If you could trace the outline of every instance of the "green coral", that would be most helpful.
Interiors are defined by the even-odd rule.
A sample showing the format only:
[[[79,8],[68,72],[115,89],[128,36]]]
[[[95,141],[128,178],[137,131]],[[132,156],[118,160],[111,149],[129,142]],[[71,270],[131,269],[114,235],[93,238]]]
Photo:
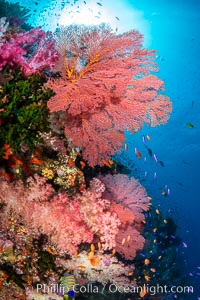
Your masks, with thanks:
[[[0,89],[0,158],[3,154],[3,145],[8,144],[17,154],[21,149],[22,143],[27,149],[32,151],[35,149],[36,143],[40,141],[40,138],[38,132],[48,131],[48,110],[46,104],[47,100],[52,96],[53,92],[51,90],[43,88],[43,84],[45,81],[45,77],[37,74],[32,75],[27,78],[23,76],[19,70],[15,70],[7,79],[3,84]],[[5,69],[3,73],[6,73]]]

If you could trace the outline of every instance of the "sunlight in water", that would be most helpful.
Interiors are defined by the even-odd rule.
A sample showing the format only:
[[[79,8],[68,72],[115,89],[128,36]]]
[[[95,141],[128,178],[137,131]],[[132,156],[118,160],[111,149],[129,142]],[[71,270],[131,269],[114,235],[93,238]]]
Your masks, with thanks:
[[[150,42],[150,36],[149,23],[144,19],[143,12],[136,10],[130,5],[128,1],[120,1],[113,3],[113,1],[105,1],[101,0],[98,2],[90,0],[91,1],[77,1],[75,4],[68,1],[68,5],[65,6],[60,13],[60,17],[57,24],[64,25],[69,25],[73,23],[78,24],[92,25],[96,25],[102,23],[109,23],[113,30],[118,33],[122,33],[130,30],[131,29],[137,29],[143,34],[145,38],[144,43],[146,47]]]
[[[49,30],[53,31],[61,25],[69,25],[73,23],[78,24],[93,25],[97,25],[101,23],[109,23],[115,32],[120,33],[126,32],[132,29],[135,29],[141,32],[144,36],[144,47],[149,47],[151,43],[150,22],[145,19],[143,11],[135,9],[131,1],[127,0],[117,0],[119,1],[111,0],[57,0],[37,1],[33,2],[30,0],[9,0],[9,2],[15,3],[17,2],[30,9],[31,13],[29,21],[33,26],[41,26],[45,30]]]

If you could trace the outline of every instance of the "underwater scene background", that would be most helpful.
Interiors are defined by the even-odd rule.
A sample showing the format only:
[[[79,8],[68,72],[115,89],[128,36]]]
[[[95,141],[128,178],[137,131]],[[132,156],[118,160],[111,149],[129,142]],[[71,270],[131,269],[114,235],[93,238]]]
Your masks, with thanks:
[[[84,1],[80,0],[16,1],[0,0],[0,226],[0,299],[157,299],[161,300],[178,299],[200,299],[200,262],[199,173],[200,89],[199,85],[200,71],[199,53],[200,49],[199,20],[200,1],[175,0],[171,1],[146,0],[136,1]]]

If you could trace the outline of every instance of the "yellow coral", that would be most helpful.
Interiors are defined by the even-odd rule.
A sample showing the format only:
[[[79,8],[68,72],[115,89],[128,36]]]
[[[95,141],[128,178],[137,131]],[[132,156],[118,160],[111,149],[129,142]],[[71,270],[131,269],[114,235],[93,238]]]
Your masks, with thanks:
[[[52,179],[54,176],[54,174],[52,170],[47,168],[46,168],[42,170],[42,176],[43,176],[48,179]]]

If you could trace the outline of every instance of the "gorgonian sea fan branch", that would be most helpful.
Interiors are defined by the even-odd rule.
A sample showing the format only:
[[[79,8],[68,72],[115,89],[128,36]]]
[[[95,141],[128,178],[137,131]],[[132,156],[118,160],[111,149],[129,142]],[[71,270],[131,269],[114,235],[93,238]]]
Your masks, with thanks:
[[[154,61],[156,52],[141,48],[142,42],[142,35],[134,30],[117,36],[108,26],[104,25],[96,27],[75,26],[62,27],[55,37],[56,46],[60,56],[55,70],[60,71],[61,77],[57,80],[49,80],[47,86],[51,88],[55,91],[55,95],[47,102],[51,113],[61,111],[65,111],[65,134],[67,138],[71,138],[76,146],[81,147],[84,159],[88,161],[90,165],[98,164],[102,165],[102,160],[109,159],[114,153],[120,149],[124,140],[123,130],[129,130],[134,133],[139,130],[145,122],[149,125],[154,126],[166,123],[169,117],[171,110],[171,103],[169,98],[159,92],[164,90],[163,81],[150,72],[157,71],[157,67]],[[118,135],[119,140],[115,139]]]

